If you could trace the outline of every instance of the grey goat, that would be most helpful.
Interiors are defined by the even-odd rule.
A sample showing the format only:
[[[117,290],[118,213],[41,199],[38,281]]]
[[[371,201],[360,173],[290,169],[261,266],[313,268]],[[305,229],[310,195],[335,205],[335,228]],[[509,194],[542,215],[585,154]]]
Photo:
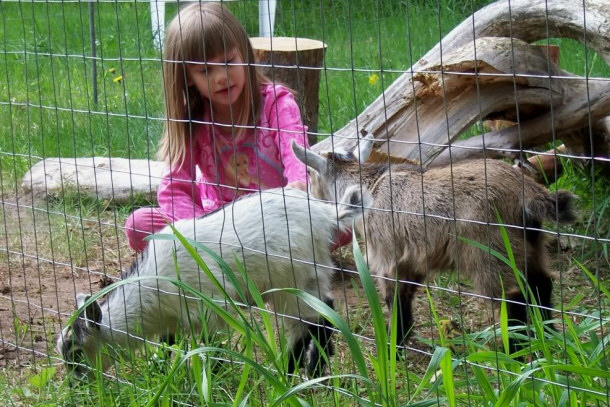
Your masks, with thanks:
[[[496,160],[472,160],[422,171],[418,164],[408,163],[388,165],[388,156],[381,162],[367,161],[371,153],[374,140],[366,138],[359,141],[359,148],[352,151],[317,154],[293,144],[293,150],[298,158],[307,165],[311,180],[310,189],[315,197],[331,201],[347,189],[356,185],[368,190],[373,197],[373,206],[366,213],[363,220],[367,256],[371,271],[379,277],[381,293],[388,307],[392,308],[396,289],[398,298],[398,341],[403,344],[414,324],[412,301],[418,287],[436,272],[459,269],[461,275],[470,278],[479,293],[498,300],[504,291],[511,326],[527,325],[527,305],[536,302],[545,321],[551,319],[553,275],[549,270],[542,223],[546,219],[565,224],[577,220],[573,208],[574,195],[566,190],[552,193],[506,163]],[[467,240],[477,242],[497,252],[507,253],[499,225],[499,218],[505,226],[518,269],[523,272],[534,299],[520,290],[514,271],[501,260]],[[513,339],[510,350],[519,349]]]
[[[248,195],[217,211],[196,219],[177,221],[174,226],[185,237],[204,244],[231,266],[247,294],[247,285],[236,270],[236,258],[243,263],[248,279],[263,293],[274,288],[297,288],[305,291],[332,307],[331,278],[333,264],[329,247],[340,229],[349,229],[353,220],[362,214],[362,198],[359,188],[352,188],[343,196],[349,205],[336,206],[309,198],[306,192],[293,189],[274,189]],[[182,282],[196,289],[222,306],[227,303],[215,284],[202,272],[183,246],[172,240],[153,240],[132,265],[127,276],[149,276],[153,278],[125,284],[111,291],[103,302],[89,304],[72,325],[64,327],[57,343],[57,349],[77,375],[84,376],[88,369],[83,363],[87,360],[95,362],[98,349],[105,344],[127,348],[135,348],[143,343],[136,335],[146,338],[173,335],[181,329],[197,335],[205,324],[211,336],[226,327],[224,320],[213,312],[200,312],[206,305],[186,296],[170,281],[154,279],[155,275],[176,278],[175,255]],[[333,352],[331,337],[332,330],[323,317],[291,293],[276,291],[263,297],[278,312],[289,316],[285,320],[290,356],[289,370],[294,371],[308,359],[308,373],[315,376],[323,373],[324,360],[313,340],[330,356]],[[241,301],[236,289],[209,253],[199,252],[217,280],[224,283],[227,294],[237,301]],[[82,308],[89,296],[80,293],[77,297],[77,308]],[[106,356],[98,368],[105,369],[110,365],[111,358]],[[168,227],[159,233],[172,234]]]

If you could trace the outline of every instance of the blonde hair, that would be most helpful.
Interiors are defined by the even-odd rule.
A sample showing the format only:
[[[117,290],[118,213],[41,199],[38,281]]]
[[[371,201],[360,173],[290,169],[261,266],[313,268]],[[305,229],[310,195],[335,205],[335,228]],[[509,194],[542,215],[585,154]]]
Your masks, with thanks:
[[[259,118],[261,108],[260,85],[271,81],[252,65],[255,61],[253,50],[245,29],[230,11],[217,2],[198,2],[184,7],[172,20],[166,30],[163,65],[166,122],[163,135],[160,141],[157,158],[173,166],[182,164],[187,154],[186,147],[188,139],[191,135],[191,119],[197,118],[201,119],[208,100],[202,97],[195,87],[187,85],[186,63],[201,62],[218,57],[233,49],[237,49],[245,65],[246,73],[246,84],[243,92],[237,102],[242,104],[239,117],[234,118],[237,136],[247,131],[246,126],[253,126]]]

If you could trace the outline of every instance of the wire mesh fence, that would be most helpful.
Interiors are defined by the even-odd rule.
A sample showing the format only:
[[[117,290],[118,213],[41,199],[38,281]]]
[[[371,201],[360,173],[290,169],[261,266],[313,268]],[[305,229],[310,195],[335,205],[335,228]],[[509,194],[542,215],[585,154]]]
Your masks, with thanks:
[[[608,204],[610,18],[603,2],[531,1],[317,1],[231,0],[194,17],[178,10],[198,10],[204,3],[152,1],[0,1],[0,197],[0,335],[0,400],[32,405],[112,404],[367,405],[479,405],[511,402],[550,405],[610,405],[609,377]],[[221,30],[210,24],[215,9],[220,11]],[[252,50],[240,38],[240,26],[251,39]],[[63,385],[80,379],[81,387]],[[99,357],[98,345],[109,345]]]

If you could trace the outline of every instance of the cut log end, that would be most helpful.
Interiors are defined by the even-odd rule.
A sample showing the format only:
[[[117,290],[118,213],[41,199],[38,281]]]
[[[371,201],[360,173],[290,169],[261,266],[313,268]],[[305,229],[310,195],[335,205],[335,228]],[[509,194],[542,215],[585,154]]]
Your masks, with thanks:
[[[268,78],[274,82],[283,84],[297,92],[297,99],[299,103],[303,120],[308,129],[310,145],[317,141],[317,136],[313,133],[317,132],[319,96],[319,87],[320,69],[323,63],[324,54],[327,47],[325,43],[313,39],[289,37],[254,37],[250,39],[259,68]]]

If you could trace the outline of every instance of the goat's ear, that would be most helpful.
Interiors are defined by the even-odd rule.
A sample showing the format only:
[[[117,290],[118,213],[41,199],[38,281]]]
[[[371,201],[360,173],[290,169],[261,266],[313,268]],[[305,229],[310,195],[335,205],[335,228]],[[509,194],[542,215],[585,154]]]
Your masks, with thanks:
[[[86,324],[89,326],[101,323],[102,315],[101,309],[97,301],[94,301],[85,308],[83,313],[86,320]],[[83,307],[85,304],[92,296],[80,293],[76,297],[77,308],[79,309]]]
[[[326,159],[315,153],[300,146],[293,140],[291,145],[294,153],[297,158],[303,163],[309,167],[313,169],[319,173],[323,172],[327,165]]]
[[[361,164],[367,161],[371,153],[375,140],[372,134],[368,133],[364,138],[359,139],[358,145],[356,149],[354,150],[354,154],[357,160]]]

